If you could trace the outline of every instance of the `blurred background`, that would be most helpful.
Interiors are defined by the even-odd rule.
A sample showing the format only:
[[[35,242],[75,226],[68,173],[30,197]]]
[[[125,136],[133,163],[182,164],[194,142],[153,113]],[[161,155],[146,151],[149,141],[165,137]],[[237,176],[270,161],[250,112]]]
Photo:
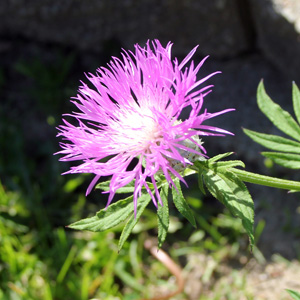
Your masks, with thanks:
[[[0,6],[0,274],[0,299],[84,300],[89,299],[137,299],[154,296],[175,289],[176,284],[164,266],[155,260],[143,246],[145,240],[156,235],[156,211],[150,206],[121,252],[117,253],[117,243],[121,227],[109,232],[95,233],[70,231],[65,226],[81,218],[92,216],[105,205],[106,199],[98,190],[85,198],[84,193],[91,179],[89,175],[59,175],[70,167],[67,163],[58,163],[58,156],[52,155],[59,150],[56,127],[61,123],[61,114],[74,110],[68,99],[76,94],[80,80],[85,80],[85,73],[92,72],[109,62],[111,56],[120,56],[121,48],[132,49],[135,43],[142,45],[149,39],[159,38],[163,45],[173,41],[173,55],[181,59],[196,45],[200,45],[194,58],[196,62],[210,54],[209,59],[198,73],[201,77],[218,70],[223,72],[208,81],[216,87],[206,99],[205,105],[211,113],[234,106],[236,111],[213,120],[213,124],[234,132],[235,137],[217,138],[207,137],[204,142],[210,156],[234,150],[235,158],[245,161],[248,170],[299,181],[299,172],[277,167],[265,161],[259,153],[263,148],[255,144],[243,134],[242,127],[268,133],[278,133],[256,106],[256,89],[262,78],[267,91],[273,100],[292,113],[292,80],[300,86],[300,0],[294,0],[125,0],[121,1],[101,0],[80,1],[76,0],[2,0]],[[283,289],[289,288],[300,291],[300,218],[300,200],[298,195],[249,185],[255,204],[257,247],[250,253],[248,241],[239,220],[233,219],[226,210],[213,199],[199,194],[193,177],[186,197],[195,211],[198,228],[194,229],[171,208],[171,227],[164,248],[181,267],[187,279],[184,294],[172,299],[291,299]]]

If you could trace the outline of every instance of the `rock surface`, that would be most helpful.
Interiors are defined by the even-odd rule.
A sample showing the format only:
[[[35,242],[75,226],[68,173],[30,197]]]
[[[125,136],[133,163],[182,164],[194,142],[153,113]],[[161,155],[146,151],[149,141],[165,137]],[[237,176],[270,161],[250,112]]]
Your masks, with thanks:
[[[273,64],[291,74],[297,79],[300,78],[299,72],[300,64],[300,2],[296,0],[215,0],[209,1],[143,0],[139,1],[129,0],[124,1],[96,0],[91,0],[87,2],[75,0],[52,1],[46,0],[16,0],[12,1],[2,1],[0,8],[0,37],[21,37],[36,41],[59,44],[77,49],[99,52],[105,51],[110,52],[115,43],[126,48],[131,48],[134,43],[143,43],[148,39],[158,38],[164,43],[171,41],[177,44],[176,55],[185,53],[198,43],[203,56],[208,54],[220,58],[228,58],[252,51],[257,47]]]
[[[74,0],[54,1],[40,0],[30,1],[21,0],[4,2],[0,7],[0,35],[9,34],[46,42],[55,42],[85,50],[101,51],[107,42],[117,40],[126,48],[132,48],[133,43],[143,43],[148,39],[158,38],[163,42],[173,41],[178,44],[178,51],[184,53],[200,43],[203,53],[219,56],[232,56],[248,48],[248,42],[243,29],[235,0],[189,1],[161,0],[126,1],[92,0],[87,2]]]
[[[251,4],[253,18],[255,26],[255,31],[257,35],[257,46],[272,63],[293,76],[295,80],[300,80],[300,0],[250,0]]]

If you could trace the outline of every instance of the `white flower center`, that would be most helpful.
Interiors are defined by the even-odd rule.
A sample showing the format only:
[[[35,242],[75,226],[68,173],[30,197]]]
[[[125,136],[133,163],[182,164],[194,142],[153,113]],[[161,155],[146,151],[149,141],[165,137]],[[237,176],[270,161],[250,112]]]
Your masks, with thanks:
[[[118,121],[114,121],[112,125],[115,132],[119,132],[118,133],[117,141],[122,151],[133,152],[142,152],[147,150],[152,142],[155,142],[161,135],[161,129],[159,125],[155,119],[151,110],[143,108],[143,110],[134,108],[136,109],[133,111],[128,111],[128,110],[121,112],[120,110],[120,115],[118,117]]]

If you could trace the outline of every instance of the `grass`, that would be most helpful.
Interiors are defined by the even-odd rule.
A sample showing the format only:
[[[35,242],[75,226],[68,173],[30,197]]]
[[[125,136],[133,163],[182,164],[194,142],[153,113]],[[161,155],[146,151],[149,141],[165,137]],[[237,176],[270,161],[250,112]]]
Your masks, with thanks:
[[[154,292],[166,288],[173,289],[175,285],[165,267],[157,261],[144,249],[143,244],[156,230],[156,213],[152,208],[147,209],[141,222],[135,227],[134,232],[119,254],[116,250],[121,228],[108,232],[95,233],[70,231],[65,226],[81,218],[92,215],[104,205],[104,200],[95,200],[101,196],[95,194],[88,198],[83,195],[89,180],[86,176],[60,175],[68,166],[58,162],[58,157],[52,155],[58,150],[58,142],[55,138],[57,125],[61,114],[68,104],[68,98],[76,93],[70,82],[70,76],[75,60],[75,54],[60,54],[54,63],[50,64],[38,59],[17,62],[12,73],[24,80],[22,95],[30,104],[25,118],[18,114],[18,102],[9,97],[8,81],[4,70],[0,70],[0,96],[9,99],[0,109],[0,179],[0,299],[9,300],[26,300],[30,299],[53,300],[85,300],[90,299],[113,300],[133,300],[152,296]],[[164,247],[177,262],[184,266],[184,273],[189,274],[197,271],[193,260],[202,265],[190,281],[201,282],[203,292],[198,300],[215,299],[254,299],[246,289],[246,273],[241,273],[233,268],[223,272],[224,265],[237,266],[242,269],[250,260],[252,256],[248,248],[248,242],[239,220],[232,218],[226,211],[222,212],[220,206],[209,205],[206,199],[202,199],[196,189],[190,188],[188,192],[187,200],[194,209],[198,227],[195,231],[173,208],[169,236]],[[265,261],[258,249],[254,248],[253,254],[261,264]],[[259,236],[264,226],[263,221],[257,228],[256,235]],[[33,132],[28,132],[28,128],[32,128]]]
[[[140,299],[141,294],[151,295],[151,286],[167,286],[172,287],[167,280],[169,276],[168,272],[160,263],[155,261],[143,248],[143,244],[148,235],[140,231],[146,228],[153,228],[155,216],[151,210],[147,211],[147,217],[139,226],[137,232],[125,246],[119,254],[117,250],[118,231],[95,233],[69,231],[62,226],[57,226],[50,221],[51,217],[42,203],[36,203],[33,211],[27,207],[28,198],[18,191],[6,191],[1,184],[0,189],[1,232],[0,255],[0,281],[1,299],[82,299]],[[186,242],[177,241],[177,246],[169,249],[171,254],[177,261],[182,257],[196,253],[210,251],[216,262],[211,270],[207,269],[203,280],[209,281],[218,263],[229,257],[234,257],[240,247],[237,242],[229,245],[227,238],[220,235],[218,224],[210,224],[202,218],[198,218],[198,224],[203,228],[192,233]],[[72,210],[75,211],[86,205],[84,196],[78,195],[78,201],[73,204]],[[172,217],[172,228],[183,227],[177,217]],[[178,233],[182,235],[186,233],[178,228]],[[222,214],[222,218],[230,220],[228,216]],[[238,223],[238,232],[242,227]],[[231,233],[233,237],[237,233]]]

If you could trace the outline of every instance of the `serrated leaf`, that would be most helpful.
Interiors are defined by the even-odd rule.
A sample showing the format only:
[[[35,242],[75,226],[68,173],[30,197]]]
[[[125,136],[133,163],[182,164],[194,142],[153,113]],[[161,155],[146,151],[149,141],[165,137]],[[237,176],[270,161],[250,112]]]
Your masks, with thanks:
[[[160,195],[162,202],[163,205],[158,204],[157,216],[158,222],[158,250],[162,245],[166,238],[168,232],[169,222],[169,217],[168,196],[168,191],[169,189],[168,184],[164,184],[161,188]]]
[[[261,154],[266,157],[272,159],[275,163],[290,169],[300,169],[300,155],[298,154],[285,153],[273,152],[262,152]]]
[[[132,181],[126,185],[117,189],[115,193],[117,194],[126,193],[133,193],[135,189],[135,180]],[[100,189],[104,191],[109,191],[110,189],[110,180],[107,181],[98,183],[95,188],[98,189]],[[152,183],[148,182],[147,183],[150,189],[153,187]],[[146,190],[144,186],[142,189],[142,190]]]
[[[187,167],[186,167],[183,172],[183,177],[189,176],[195,174],[196,172],[196,171]]]
[[[296,153],[300,153],[300,143],[297,142],[292,140],[275,135],[261,133],[254,131],[246,129],[243,129],[244,133],[248,136],[254,141],[264,146],[265,147],[275,151],[290,152]]]
[[[100,210],[94,217],[83,219],[72,224],[67,227],[79,230],[87,230],[97,232],[103,231],[111,228],[116,226],[128,218],[130,214],[134,212],[133,195],[125,199],[120,200],[112,204],[105,209]],[[143,194],[137,201],[141,201],[149,195]]]
[[[134,188],[135,182],[134,180],[127,184],[127,185],[116,190],[116,194],[123,193],[132,193],[134,192]],[[109,191],[110,189],[110,180],[107,181],[98,183],[95,187],[96,189],[100,189],[104,191]]]
[[[244,168],[245,166],[245,165],[242,161],[238,160],[223,161],[217,162],[211,162],[209,159],[208,161],[208,166],[213,168],[219,171],[220,172],[228,170],[230,168],[236,167],[240,167]]]
[[[182,192],[180,184],[180,181],[177,177],[176,179],[175,177],[174,182],[177,188],[177,190],[176,191],[175,187],[172,187],[172,193],[173,201],[175,206],[178,210],[192,225],[192,226],[196,228],[196,224],[194,216],[191,208],[190,208],[183,195]]]
[[[250,239],[251,246],[254,245],[254,234],[253,230],[254,226],[254,205],[253,200],[245,184],[234,174],[230,172],[220,175],[223,179],[231,189],[236,197],[234,204],[229,203],[227,207],[231,212],[242,220],[242,224],[248,235]]]
[[[203,195],[206,195],[206,192],[204,186],[203,179],[198,173],[198,186],[200,190]]]
[[[151,196],[149,194],[145,194],[145,197],[141,198],[139,198],[137,203],[137,207],[136,218],[133,213],[131,216],[124,227],[121,234],[118,245],[118,250],[120,251],[122,248],[125,242],[131,233],[133,229],[139,220],[142,214],[147,206],[151,200]]]
[[[223,158],[227,157],[232,154],[233,154],[233,152],[229,152],[227,153],[221,154],[211,158],[207,160],[199,161],[197,161],[194,163],[196,167],[198,167],[202,165],[205,168],[212,168],[218,171],[218,172],[222,172],[226,171],[231,168],[236,167],[240,167],[244,168],[246,166],[245,165],[242,161],[238,160],[220,161],[219,160]],[[198,183],[200,191],[205,195],[205,191],[203,186],[203,182],[201,176],[198,176]],[[200,172],[201,168],[197,170]]]
[[[235,216],[239,217],[242,221],[243,226],[249,236],[251,245],[255,244],[254,243],[254,235],[253,231],[254,219],[254,206],[252,198],[248,191],[247,187],[245,185],[236,175],[231,172],[219,172],[215,169],[210,169],[203,164],[199,166],[199,174],[202,174],[205,184],[208,189],[212,195],[228,208],[231,213]]]
[[[292,94],[293,103],[293,107],[298,123],[300,123],[300,93],[299,89],[295,83],[293,83]]]
[[[218,172],[223,172],[228,170],[231,168],[236,167],[240,167],[244,168],[245,166],[245,165],[242,161],[238,160],[220,161],[216,161],[215,157],[212,158],[204,161],[199,161],[195,162],[195,166],[199,168],[201,165],[205,168],[209,168],[214,169]],[[229,155],[224,156],[225,157]]]
[[[229,156],[233,154],[235,152],[228,152],[226,153],[220,154],[213,157],[208,160],[211,162],[215,162]]]
[[[295,139],[300,141],[300,127],[290,114],[286,111],[281,108],[278,104],[274,103],[268,95],[267,96],[262,80],[258,86],[257,95],[257,102],[260,109],[275,126],[280,130]]]
[[[288,289],[286,289],[286,290],[294,300],[300,300],[300,293],[296,291]]]

